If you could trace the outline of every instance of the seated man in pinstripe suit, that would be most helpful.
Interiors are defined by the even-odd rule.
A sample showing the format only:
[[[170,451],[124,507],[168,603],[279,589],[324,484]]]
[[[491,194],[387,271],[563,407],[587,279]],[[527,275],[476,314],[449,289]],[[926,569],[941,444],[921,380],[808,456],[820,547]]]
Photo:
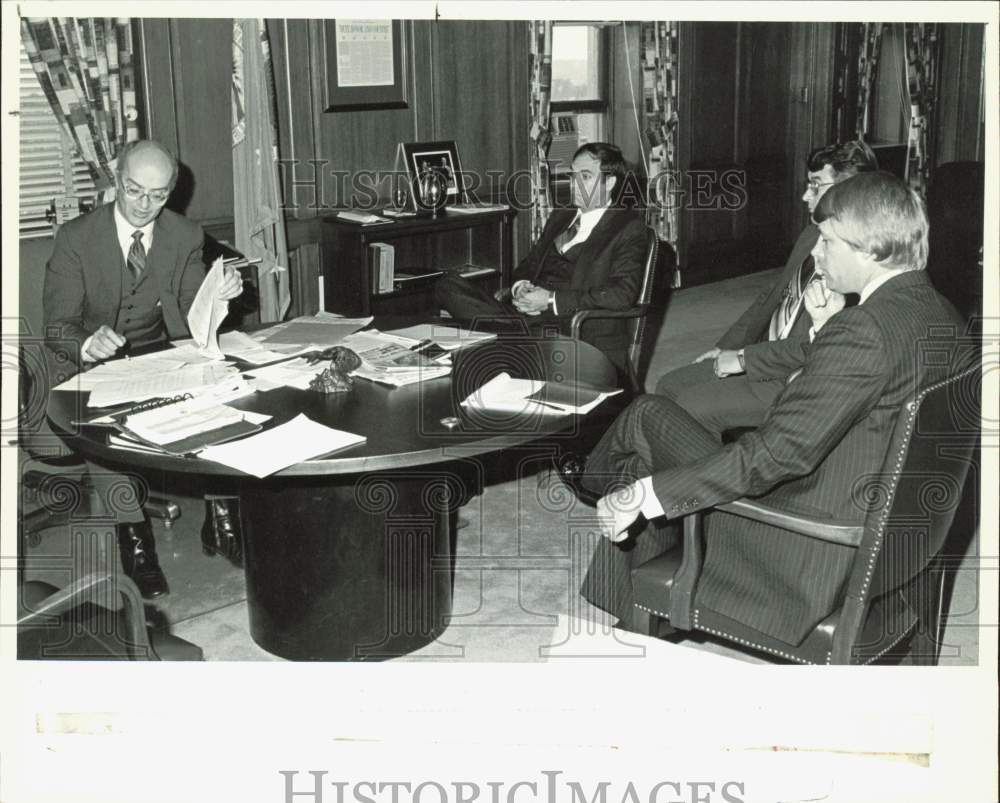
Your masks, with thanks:
[[[656,393],[672,398],[707,428],[720,436],[723,430],[733,427],[758,427],[768,407],[780,390],[787,375],[783,374],[780,360],[775,361],[775,351],[781,352],[785,340],[802,340],[806,338],[810,320],[803,310],[803,292],[813,275],[813,260],[810,253],[818,237],[818,228],[811,223],[800,234],[783,269],[774,284],[765,289],[718,341],[716,346],[697,357],[692,363],[668,372],[657,381]],[[876,156],[863,141],[853,141],[843,144],[833,144],[813,151],[807,160],[807,183],[802,199],[811,215],[827,190],[835,184],[861,172],[878,169]]]
[[[904,182],[886,173],[863,173],[831,187],[813,213],[820,235],[813,252],[818,278],[804,300],[813,325],[807,339],[789,343],[778,353],[788,378],[758,429],[725,446],[673,400],[659,396],[640,396],[614,423],[589,458],[583,484],[601,497],[597,504],[604,535],[593,557],[581,592],[588,600],[620,617],[628,617],[633,603],[629,570],[673,546],[670,528],[640,527],[642,519],[660,521],[751,495],[786,511],[846,524],[862,524],[865,511],[856,494],[858,483],[881,468],[900,405],[918,388],[943,380],[955,367],[929,357],[951,344],[963,319],[930,283],[925,272],[928,228],[922,200]],[[706,518],[706,560],[694,602],[695,609],[709,610],[793,645],[842,603],[842,590],[853,556],[853,548],[789,535],[780,529],[716,512]],[[844,309],[843,294],[859,293],[860,304]]]

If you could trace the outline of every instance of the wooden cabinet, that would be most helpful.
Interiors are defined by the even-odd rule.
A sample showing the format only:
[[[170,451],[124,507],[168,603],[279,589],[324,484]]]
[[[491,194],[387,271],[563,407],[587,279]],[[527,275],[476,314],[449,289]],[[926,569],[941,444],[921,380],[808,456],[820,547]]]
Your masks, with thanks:
[[[509,284],[512,267],[514,210],[471,214],[443,213],[437,218],[420,218],[375,225],[362,225],[331,216],[323,218],[321,236],[321,269],[324,282],[324,306],[327,311],[354,316],[407,314],[433,314],[437,312],[433,299],[433,284],[443,271],[458,272],[494,291]],[[371,245],[383,242],[394,249],[394,273],[416,278],[397,279],[391,292],[378,292],[373,273]]]

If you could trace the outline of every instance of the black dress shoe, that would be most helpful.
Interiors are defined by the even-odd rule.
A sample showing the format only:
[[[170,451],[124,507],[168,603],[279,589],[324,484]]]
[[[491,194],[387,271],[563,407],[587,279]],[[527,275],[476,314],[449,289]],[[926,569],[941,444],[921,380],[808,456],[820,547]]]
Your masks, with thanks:
[[[555,470],[560,477],[573,491],[577,498],[589,505],[595,506],[601,495],[584,486],[583,479],[586,469],[586,457],[573,453],[567,453],[555,460]]]
[[[116,528],[123,570],[135,583],[144,598],[151,599],[169,593],[169,588],[164,574],[158,562],[152,530],[147,520],[142,522],[118,524]]]
[[[206,497],[206,513],[201,535],[203,553],[210,556],[220,554],[241,568],[243,564],[243,547],[238,498],[232,497]]]

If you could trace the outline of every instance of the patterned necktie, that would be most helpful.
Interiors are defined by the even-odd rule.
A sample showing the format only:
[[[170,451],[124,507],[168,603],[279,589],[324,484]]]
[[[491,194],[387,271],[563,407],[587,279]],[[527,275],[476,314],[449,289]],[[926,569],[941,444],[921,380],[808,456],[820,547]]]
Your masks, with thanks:
[[[802,295],[805,287],[813,276],[815,266],[813,258],[810,254],[803,262],[798,272],[790,281],[784,292],[782,300],[772,317],[769,329],[768,339],[772,341],[786,339],[801,308]]]
[[[127,260],[127,264],[135,282],[138,282],[145,268],[146,262],[146,251],[142,242],[143,232],[139,231],[135,231],[132,235],[133,242],[128,254]]]
[[[558,236],[556,240],[556,246],[560,253],[564,253],[567,249],[567,245],[576,237],[580,230],[581,218],[580,214],[578,213],[569,227]]]

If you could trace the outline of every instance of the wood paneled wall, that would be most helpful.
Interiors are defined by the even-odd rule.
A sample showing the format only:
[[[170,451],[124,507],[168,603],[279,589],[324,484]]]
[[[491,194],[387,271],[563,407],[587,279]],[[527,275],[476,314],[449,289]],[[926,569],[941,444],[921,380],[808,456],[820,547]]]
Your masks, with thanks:
[[[501,198],[520,204],[528,201],[527,28],[523,22],[404,21],[407,109],[325,112],[322,107],[326,57],[321,20],[278,20],[269,22],[277,89],[280,147],[283,159],[290,248],[318,241],[318,218],[337,207],[385,205],[389,197],[390,176],[396,169],[397,143],[453,139],[457,144],[464,171],[472,175],[480,198]],[[296,295],[296,302],[309,303],[320,266],[314,253],[293,256],[293,279],[309,287]],[[519,217],[515,232],[516,254],[526,253],[529,234],[526,215]]]
[[[170,207],[208,226],[233,221],[233,185],[231,139],[231,125],[232,19],[144,19],[139,21],[140,38],[144,53],[140,62],[146,67],[141,75],[147,131],[175,153],[180,163],[178,185]]]

